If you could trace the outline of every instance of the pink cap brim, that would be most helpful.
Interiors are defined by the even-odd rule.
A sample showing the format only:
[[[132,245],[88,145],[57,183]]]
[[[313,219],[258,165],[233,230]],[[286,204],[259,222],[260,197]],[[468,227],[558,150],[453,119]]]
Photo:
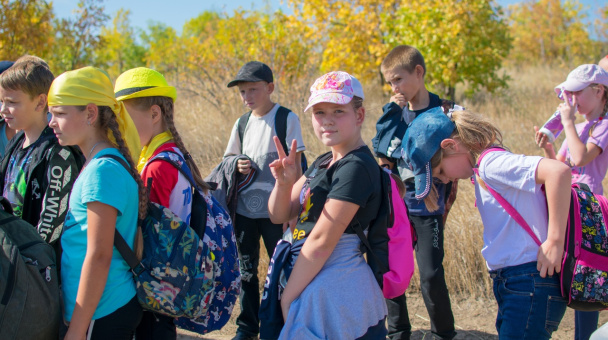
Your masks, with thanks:
[[[333,92],[329,92],[327,93],[321,93],[313,97],[309,98],[308,105],[303,111],[305,112],[313,106],[313,105],[324,102],[338,104],[342,105],[350,103],[353,97]]]

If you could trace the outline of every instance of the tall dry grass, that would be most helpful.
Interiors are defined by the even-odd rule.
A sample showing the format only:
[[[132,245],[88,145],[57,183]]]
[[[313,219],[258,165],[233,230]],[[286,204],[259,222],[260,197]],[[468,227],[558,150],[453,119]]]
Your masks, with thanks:
[[[532,155],[542,155],[535,145],[533,126],[542,124],[554,111],[559,102],[553,92],[553,87],[565,79],[570,70],[540,66],[523,69],[505,69],[512,79],[507,89],[495,94],[480,92],[471,98],[456,100],[468,109],[486,116],[502,130],[505,145],[514,152]],[[463,179],[459,185],[458,197],[446,224],[444,269],[450,293],[459,293],[476,297],[489,297],[491,293],[491,284],[484,261],[480,253],[483,244],[482,235],[483,226],[475,206],[473,184]],[[199,165],[203,174],[208,174],[221,159],[234,123],[245,110],[235,89],[226,88],[213,95],[221,98],[222,105],[220,110],[206,102],[204,98],[184,95],[185,91],[179,93],[176,105],[176,122],[186,144]],[[279,80],[273,99],[297,113],[301,121],[307,157],[311,161],[328,150],[314,137],[309,115],[302,114],[308,95],[308,89],[316,77],[312,76],[305,81],[283,85]],[[366,88],[366,99],[364,104],[368,113],[362,134],[371,147],[371,139],[375,134],[375,123],[381,114],[381,108],[390,97],[381,88]],[[260,282],[263,283],[268,259],[264,255],[260,265]],[[419,280],[417,272],[409,289],[419,289]],[[556,146],[561,145],[561,138]]]

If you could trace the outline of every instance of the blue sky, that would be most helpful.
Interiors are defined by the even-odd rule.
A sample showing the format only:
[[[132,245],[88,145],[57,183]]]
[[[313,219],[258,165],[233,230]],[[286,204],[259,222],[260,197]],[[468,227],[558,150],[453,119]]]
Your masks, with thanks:
[[[285,1],[277,0],[230,0],[226,1],[198,0],[105,0],[104,5],[107,13],[112,16],[121,8],[131,10],[131,24],[142,29],[146,29],[148,21],[156,21],[164,23],[173,27],[179,32],[186,21],[207,10],[230,13],[237,8],[250,9],[263,9],[268,8],[273,12],[279,9],[287,13],[291,12]],[[56,15],[60,17],[69,17],[72,10],[76,7],[78,0],[53,0]],[[594,18],[597,13],[596,9],[603,6],[606,0],[579,0],[584,6],[589,17]],[[521,1],[517,0],[498,0],[499,4],[504,7]]]

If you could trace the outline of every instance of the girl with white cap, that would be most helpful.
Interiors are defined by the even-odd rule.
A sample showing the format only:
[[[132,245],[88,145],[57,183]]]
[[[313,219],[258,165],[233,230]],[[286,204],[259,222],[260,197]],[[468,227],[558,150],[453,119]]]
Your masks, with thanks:
[[[579,182],[587,184],[593,193],[603,194],[602,182],[608,169],[608,152],[604,152],[608,144],[608,121],[605,117],[608,112],[608,72],[598,65],[586,64],[578,67],[569,74],[566,80],[554,89],[559,96],[564,92],[564,102],[558,106],[566,138],[556,156],[552,143],[547,143],[547,136],[537,131],[536,136],[536,141],[539,147],[543,148],[546,156],[564,162],[572,168],[572,183]],[[575,340],[588,340],[591,334],[597,327],[599,312],[587,312],[575,311]],[[576,112],[585,117],[585,122],[575,124]]]
[[[311,94],[305,111],[312,109],[312,123],[317,138],[332,150],[317,159],[301,178],[297,178],[295,154],[296,142],[292,142],[290,154],[286,156],[275,136],[279,159],[270,164],[276,183],[269,199],[270,218],[275,223],[282,223],[297,217],[298,221],[293,231],[294,242],[306,238],[281,297],[281,307],[285,323],[279,339],[377,339],[386,337],[385,320],[387,309],[379,286],[361,253],[361,243],[351,226],[356,222],[366,228],[376,216],[381,203],[380,170],[373,155],[361,137],[361,130],[365,117],[365,109],[362,104],[364,96],[361,85],[357,79],[346,73],[337,71],[328,73],[317,79],[311,88]]]
[[[52,118],[49,124],[61,145],[78,145],[85,155],[87,161],[73,186],[69,201],[69,207],[61,239],[63,249],[61,278],[64,303],[64,318],[69,325],[65,339],[131,339],[142,315],[142,309],[137,300],[135,282],[129,266],[113,245],[115,232],[119,232],[140,258],[142,250],[141,230],[137,228],[138,217],[145,218],[147,211],[147,194],[132,159],[139,154],[140,146],[137,131],[123,104],[116,101],[111,81],[105,72],[93,67],[86,67],[77,70],[66,72],[55,79],[50,88],[48,98]],[[130,165],[129,171],[116,159],[101,156],[114,156]]]

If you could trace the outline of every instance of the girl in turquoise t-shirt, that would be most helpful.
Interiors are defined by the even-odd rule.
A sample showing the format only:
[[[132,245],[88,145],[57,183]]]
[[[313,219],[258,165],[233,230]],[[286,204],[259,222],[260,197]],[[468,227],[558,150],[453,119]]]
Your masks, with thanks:
[[[119,232],[131,247],[141,256],[141,233],[137,227],[137,218],[145,217],[147,198],[143,183],[135,170],[132,155],[139,152],[139,138],[133,123],[123,105],[115,101],[112,83],[104,72],[91,66],[78,70],[66,72],[54,80],[49,91],[49,106],[53,117],[49,125],[54,131],[61,145],[78,145],[86,156],[86,162],[73,187],[69,202],[69,208],[61,240],[63,249],[62,260],[62,289],[65,308],[64,315],[68,327],[65,339],[131,339],[143,313],[136,297],[135,282],[127,264],[113,245],[115,232]],[[131,165],[131,173],[117,161],[103,155],[115,155],[122,158]]]

